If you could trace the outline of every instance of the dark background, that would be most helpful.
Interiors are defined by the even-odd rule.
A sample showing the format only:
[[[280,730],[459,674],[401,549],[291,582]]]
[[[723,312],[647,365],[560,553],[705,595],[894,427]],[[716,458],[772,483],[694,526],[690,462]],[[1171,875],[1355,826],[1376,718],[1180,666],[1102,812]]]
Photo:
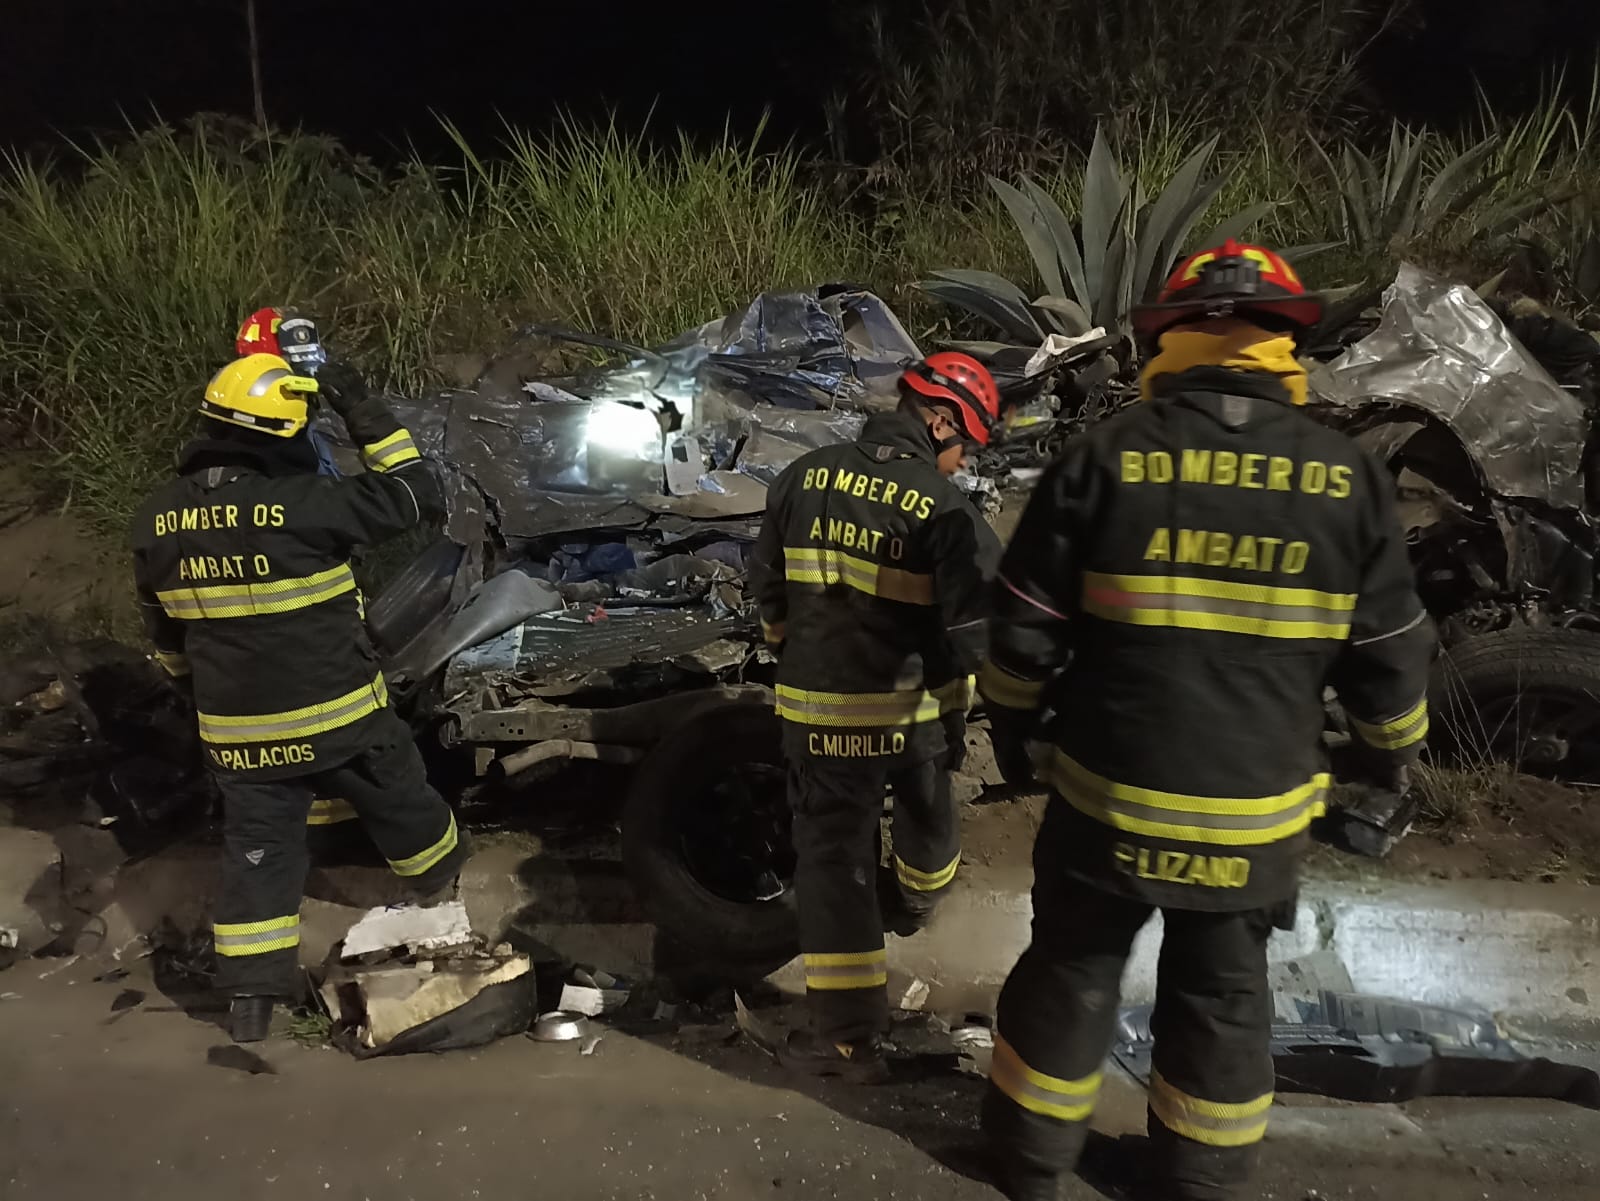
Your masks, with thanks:
[[[627,128],[715,137],[727,124],[747,135],[770,109],[769,138],[821,143],[826,97],[849,86],[861,66],[849,31],[865,0],[743,0],[661,0],[653,4],[534,0],[259,0],[267,111],[273,123],[333,134],[357,151],[389,160],[412,144],[431,157],[449,148],[433,113],[448,114],[476,143],[494,139],[505,119],[537,130],[565,111],[587,121],[615,112]],[[0,147],[33,149],[162,117],[175,122],[201,110],[250,116],[252,103],[243,0],[6,0],[0,19]],[[1583,90],[1600,33],[1600,0],[1419,0],[1422,20],[1375,47],[1363,64],[1373,95],[1384,108],[1403,117],[1447,126],[1472,113],[1476,77],[1502,105],[1521,107],[1535,95],[1541,75],[1570,55],[1576,58]]]

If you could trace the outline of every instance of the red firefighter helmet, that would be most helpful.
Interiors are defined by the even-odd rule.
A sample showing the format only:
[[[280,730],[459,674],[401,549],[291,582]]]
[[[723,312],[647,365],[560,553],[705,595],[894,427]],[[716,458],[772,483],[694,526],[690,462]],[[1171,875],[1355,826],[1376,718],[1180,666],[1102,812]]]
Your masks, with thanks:
[[[987,445],[1000,419],[1000,399],[999,390],[991,374],[978,360],[966,354],[955,352],[940,352],[908,367],[901,379],[902,384],[929,402],[949,406],[955,410],[966,438],[980,445]]]
[[[279,355],[281,351],[277,335],[283,319],[283,313],[275,307],[265,307],[247,317],[236,334],[236,352],[240,358],[255,354],[266,354]]]
[[[1134,306],[1130,315],[1135,335],[1152,339],[1173,325],[1208,317],[1237,316],[1242,318],[1265,317],[1272,327],[1286,326],[1300,332],[1315,326],[1324,316],[1323,298],[1308,291],[1291,265],[1280,255],[1265,247],[1243,244],[1230,239],[1220,247],[1205,250],[1178,264],[1155,303]]]

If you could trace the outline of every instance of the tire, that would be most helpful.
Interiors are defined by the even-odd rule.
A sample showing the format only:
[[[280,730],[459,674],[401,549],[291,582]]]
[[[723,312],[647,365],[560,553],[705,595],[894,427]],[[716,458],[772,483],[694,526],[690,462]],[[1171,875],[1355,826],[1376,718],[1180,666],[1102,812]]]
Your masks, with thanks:
[[[669,733],[639,766],[623,814],[623,857],[628,876],[658,930],[719,965],[772,969],[799,953],[798,925],[792,886],[793,852],[789,842],[779,719],[766,706],[735,704],[704,711]],[[712,825],[710,843],[728,824],[722,816],[753,789],[740,784],[729,799],[730,781],[748,781],[761,786],[757,803],[765,823],[769,809],[777,833],[768,843],[745,841],[770,846],[772,854],[740,855],[723,879],[708,879],[729,863],[727,855],[706,863],[707,839],[691,835]],[[784,888],[777,898],[764,901],[743,893],[736,883],[763,861]],[[734,819],[751,816],[733,811]]]
[[[1505,761],[1536,775],[1600,784],[1600,634],[1569,629],[1521,629],[1494,632],[1469,638],[1444,652],[1435,666],[1429,692],[1434,724],[1429,743],[1436,757],[1470,767],[1488,759]]]

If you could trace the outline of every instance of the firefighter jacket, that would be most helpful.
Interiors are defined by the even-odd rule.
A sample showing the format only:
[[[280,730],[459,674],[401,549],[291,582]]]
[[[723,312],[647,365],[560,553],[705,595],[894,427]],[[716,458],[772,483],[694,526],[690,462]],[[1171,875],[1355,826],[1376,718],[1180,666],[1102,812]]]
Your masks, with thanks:
[[[179,475],[148,500],[133,519],[132,538],[136,587],[142,615],[160,661],[175,676],[191,675],[200,734],[211,767],[220,777],[270,780],[332,769],[364,749],[372,720],[388,703],[384,680],[363,625],[363,604],[349,561],[354,547],[383,541],[438,515],[442,502],[438,485],[407,432],[378,400],[365,400],[345,419],[368,471],[345,479],[317,475],[310,446],[271,446],[262,435],[248,442],[206,438],[190,444],[179,458]]]
[[[981,661],[987,603],[980,548],[994,537],[955,486],[938,471],[926,425],[915,417],[893,412],[871,417],[856,443],[820,448],[799,458],[775,480],[750,570],[768,642],[783,647],[778,672],[778,713],[806,753],[834,758],[931,757],[945,749],[941,716],[964,713],[970,700],[969,678]]]
[[[1077,826],[1063,870],[1100,887],[1163,906],[1218,911],[1257,908],[1292,897],[1307,826],[1324,811],[1329,779],[1322,750],[1325,685],[1337,690],[1356,732],[1379,756],[1413,757],[1427,734],[1426,682],[1435,638],[1416,593],[1388,472],[1347,438],[1294,409],[1274,376],[1203,367],[1159,379],[1153,399],[1094,428],[1071,445],[1043,476],[1003,560],[981,691],[993,707],[1046,711],[1042,736],[1051,749],[1042,770]]]

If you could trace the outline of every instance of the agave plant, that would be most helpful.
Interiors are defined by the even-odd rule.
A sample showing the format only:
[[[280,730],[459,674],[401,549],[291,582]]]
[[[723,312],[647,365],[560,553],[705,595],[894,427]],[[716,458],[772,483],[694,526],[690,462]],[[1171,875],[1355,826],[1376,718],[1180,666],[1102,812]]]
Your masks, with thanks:
[[[1462,217],[1469,223],[1463,232],[1469,241],[1508,230],[1549,202],[1545,197],[1523,195],[1474,210],[1505,178],[1505,172],[1488,172],[1487,165],[1496,148],[1498,138],[1487,138],[1430,170],[1429,139],[1395,122],[1386,154],[1379,163],[1352,144],[1346,144],[1337,159],[1314,140],[1311,144],[1327,173],[1337,211],[1335,218],[1345,243],[1362,256],[1384,256],[1395,243],[1423,236],[1448,220]],[[1319,195],[1308,188],[1305,200],[1315,207]]]
[[[1032,301],[1020,286],[991,272],[950,268],[937,270],[919,286],[930,295],[976,315],[1002,330],[1014,342],[1037,346],[1050,333],[1080,335],[1097,326],[1121,331],[1130,305],[1155,295],[1223,185],[1222,178],[1201,179],[1218,143],[1214,137],[1187,157],[1155,200],[1148,200],[1138,176],[1131,179],[1098,128],[1083,179],[1080,227],[1076,231],[1060,205],[1031,178],[1023,176],[1016,187],[991,177],[989,182],[1005,204],[1024,239],[1047,292]],[[1271,211],[1273,202],[1260,202],[1220,223],[1198,245],[1214,245],[1242,234]]]

